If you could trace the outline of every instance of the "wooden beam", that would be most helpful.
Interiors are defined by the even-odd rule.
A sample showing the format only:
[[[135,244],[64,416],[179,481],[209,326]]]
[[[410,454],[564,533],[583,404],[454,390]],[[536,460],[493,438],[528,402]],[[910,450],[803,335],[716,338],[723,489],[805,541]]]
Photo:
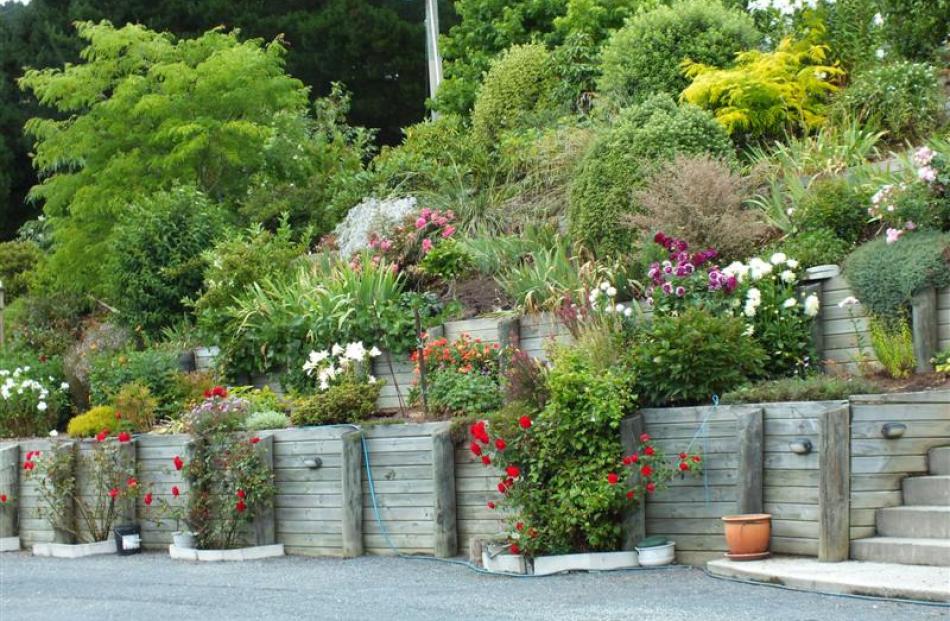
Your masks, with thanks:
[[[913,346],[916,362],[916,373],[924,373],[933,371],[931,360],[937,352],[938,344],[937,303],[936,289],[931,287],[919,292],[913,296],[911,301],[912,313],[912,322]]]
[[[363,498],[362,475],[362,443],[363,433],[359,431],[352,431],[341,436],[342,452],[341,482],[342,486],[342,553],[344,557],[351,558],[363,555]]]
[[[136,476],[136,452],[137,448],[135,440],[130,442],[118,443],[116,447],[116,457],[119,468],[129,476]],[[127,525],[136,523],[136,498],[132,497],[128,497],[119,502],[117,508],[117,517],[115,525]]]
[[[843,406],[828,411],[820,417],[819,458],[819,560],[832,562],[847,560],[849,556],[850,516],[850,406]]]
[[[447,558],[455,556],[458,548],[457,514],[455,480],[455,457],[454,444],[451,437],[451,425],[446,424],[432,434],[432,446],[434,493],[434,512],[433,516],[434,534],[434,552],[436,557]]]
[[[737,513],[742,514],[763,513],[764,450],[764,411],[760,409],[756,411],[739,414],[737,418],[738,455],[737,476]]]
[[[76,542],[76,521],[77,513],[73,504],[69,503],[64,509],[63,513],[58,520],[52,515],[49,520],[53,528],[54,534],[54,543],[72,544]],[[72,472],[69,476],[72,483],[72,490],[62,490],[63,496],[73,496],[78,479],[76,474],[78,462],[78,455],[79,443],[75,441],[69,441],[63,443],[58,450],[71,452],[71,464]],[[50,450],[53,450],[51,445]]]
[[[265,507],[260,508],[254,518],[254,526],[255,544],[259,546],[276,544],[276,534],[275,501],[273,497]],[[274,435],[262,435],[259,442],[255,445],[255,449],[273,475],[274,469]]]
[[[19,456],[20,452],[18,443],[0,448],[0,494],[7,495],[7,502],[0,506],[0,538],[14,537],[18,535],[18,528],[19,490],[18,486],[19,480],[20,460]]]
[[[622,550],[633,550],[637,543],[646,537],[646,514],[642,503],[646,500],[641,499],[641,503],[637,505],[630,504],[626,507],[622,519],[623,539]],[[636,452],[639,445],[639,437],[644,431],[644,423],[642,415],[638,413],[621,421],[621,439],[623,454],[628,455]],[[626,484],[632,486],[638,483],[640,476],[638,468],[630,468]]]

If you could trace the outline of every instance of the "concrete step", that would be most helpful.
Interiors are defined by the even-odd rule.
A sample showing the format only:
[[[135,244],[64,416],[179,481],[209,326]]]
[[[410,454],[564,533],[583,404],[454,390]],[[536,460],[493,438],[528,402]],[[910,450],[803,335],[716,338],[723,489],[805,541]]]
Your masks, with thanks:
[[[873,537],[851,541],[851,556],[854,560],[919,565],[950,567],[950,539],[936,539],[889,537]]]
[[[903,504],[908,505],[935,505],[946,506],[950,505],[950,475],[934,475],[932,476],[908,477],[903,480]]]
[[[950,475],[950,446],[933,448],[928,451],[928,459],[929,473],[933,475]]]
[[[950,539],[950,506],[902,506],[879,509],[876,514],[876,525],[878,534],[887,537],[928,538],[937,538]]]

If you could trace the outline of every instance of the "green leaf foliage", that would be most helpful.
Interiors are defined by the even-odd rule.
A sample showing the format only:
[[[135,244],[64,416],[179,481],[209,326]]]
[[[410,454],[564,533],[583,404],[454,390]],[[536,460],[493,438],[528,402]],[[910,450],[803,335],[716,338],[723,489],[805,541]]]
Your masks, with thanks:
[[[611,37],[604,47],[602,54],[602,76],[598,84],[602,93],[620,102],[641,101],[655,93],[662,92],[677,95],[689,82],[679,71],[679,64],[685,60],[715,67],[727,67],[738,53],[755,46],[760,37],[751,17],[743,11],[726,7],[718,0],[681,0],[636,15]]]
[[[885,318],[895,319],[901,316],[913,295],[926,287],[944,287],[950,284],[950,234],[933,231],[921,231],[904,235],[897,242],[888,244],[885,238],[880,237],[856,249],[845,262],[844,273],[859,300],[872,314]]]
[[[658,95],[637,106],[624,110],[616,123],[599,137],[580,163],[571,188],[569,219],[572,238],[600,255],[614,256],[630,250],[635,241],[635,231],[620,226],[622,216],[636,210],[633,194],[658,164],[671,159],[678,154],[697,155],[705,153],[731,162],[734,158],[734,148],[725,131],[710,114],[692,105],[677,105],[668,95]]]
[[[42,253],[36,244],[26,241],[0,242],[0,280],[5,290],[6,300],[8,304],[27,291],[29,271],[38,265],[42,257]]]

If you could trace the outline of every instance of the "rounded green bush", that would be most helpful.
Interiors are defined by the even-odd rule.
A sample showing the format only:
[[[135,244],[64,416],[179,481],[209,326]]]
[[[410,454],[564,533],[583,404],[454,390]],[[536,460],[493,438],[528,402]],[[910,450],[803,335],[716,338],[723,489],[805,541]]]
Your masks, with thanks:
[[[39,247],[35,243],[27,241],[11,241],[0,243],[0,279],[5,289],[7,303],[26,292],[28,287],[27,276],[30,270],[38,265],[42,257],[42,253]]]
[[[582,160],[572,184],[569,211],[570,230],[573,238],[601,256],[616,256],[630,250],[637,233],[621,225],[623,215],[636,211],[633,193],[658,164],[671,159],[678,154],[695,155],[707,153],[727,161],[734,160],[734,147],[723,127],[708,113],[692,105],[678,105],[668,95],[657,95],[637,106],[623,111],[617,123],[597,140]]]
[[[686,59],[712,66],[723,67],[731,63],[736,53],[754,47],[761,37],[749,15],[736,9],[727,8],[717,0],[681,0],[668,6],[664,5],[632,17],[624,27],[614,33],[604,48],[602,56],[602,76],[598,84],[602,93],[618,101],[641,101],[657,91],[676,95],[688,85],[689,81],[681,72],[680,63]]]
[[[865,229],[868,216],[867,209],[870,198],[867,193],[851,187],[847,181],[842,179],[824,179],[813,184],[793,215],[793,219],[801,230],[807,231],[819,229],[827,229],[833,231],[837,237],[851,244],[857,241]]]
[[[493,141],[501,131],[519,127],[527,114],[553,106],[552,95],[557,83],[553,69],[554,65],[551,55],[543,45],[537,44],[516,45],[508,49],[493,62],[478,93],[472,115],[474,133],[479,139]]]
[[[895,141],[916,140],[925,137],[937,127],[944,99],[936,70],[928,64],[900,61],[873,67],[854,76],[852,83],[841,94],[836,104],[836,113],[840,116],[852,116],[863,125],[875,127],[888,132],[890,139]]]
[[[793,235],[781,242],[772,246],[763,256],[769,256],[773,253],[780,251],[797,260],[803,268],[813,267],[821,265],[838,265],[847,256],[852,244],[838,237],[833,230],[825,228],[818,228]]]
[[[115,414],[116,410],[109,406],[97,406],[82,414],[76,416],[70,419],[67,428],[67,432],[69,436],[75,438],[90,437],[95,435],[102,431],[106,430],[110,432],[114,432],[118,429],[120,421],[116,419]]]

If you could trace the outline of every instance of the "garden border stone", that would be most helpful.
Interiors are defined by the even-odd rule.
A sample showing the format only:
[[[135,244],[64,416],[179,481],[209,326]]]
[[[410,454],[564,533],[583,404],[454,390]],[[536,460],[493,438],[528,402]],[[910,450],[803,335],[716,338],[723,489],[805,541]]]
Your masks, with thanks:
[[[219,562],[223,561],[232,562],[249,561],[284,556],[284,544],[277,544],[247,547],[228,550],[206,550],[179,548],[172,543],[169,547],[169,554],[172,559],[205,562]]]
[[[0,538],[0,553],[5,552],[19,551],[21,547],[20,537],[16,536],[4,537]]]
[[[70,544],[54,542],[50,543],[37,543],[33,544],[32,552],[34,556],[50,557],[57,558],[80,558],[90,556],[110,554],[117,554],[115,539],[111,536],[107,540],[92,543]]]

